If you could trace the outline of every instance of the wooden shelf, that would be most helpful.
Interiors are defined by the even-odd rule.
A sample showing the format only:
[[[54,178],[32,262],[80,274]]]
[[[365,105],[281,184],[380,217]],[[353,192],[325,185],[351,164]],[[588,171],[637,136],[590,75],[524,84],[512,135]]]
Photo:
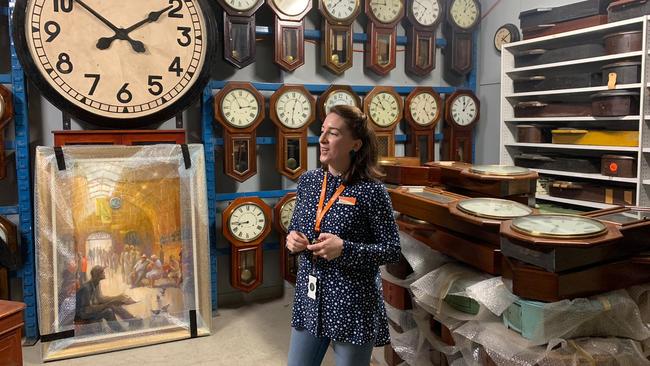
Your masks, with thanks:
[[[530,168],[531,170],[536,171],[541,174],[555,175],[560,176],[571,177],[575,177],[599,180],[608,181],[631,183],[636,184],[638,180],[637,178],[629,178],[606,176],[601,174],[579,173],[575,172],[561,171],[542,169]]]
[[[553,95],[568,94],[589,93],[593,93],[610,90],[606,85],[605,86],[589,87],[582,88],[562,89],[539,91],[516,93],[506,95],[506,98],[514,98],[521,97],[538,96]],[[641,88],[641,83],[635,83],[633,84],[626,84],[616,85],[616,89],[637,89]]]
[[[536,199],[550,201],[570,204],[578,206],[596,208],[600,209],[618,207],[617,205],[612,205],[601,203],[588,201],[576,200],[564,198],[556,197],[545,195],[536,195]]]
[[[574,66],[583,64],[604,62],[622,59],[627,59],[641,56],[643,51],[635,51],[632,52],[608,55],[588,58],[550,63],[518,68],[513,68],[506,71],[507,74],[518,73],[556,68],[561,67]]]

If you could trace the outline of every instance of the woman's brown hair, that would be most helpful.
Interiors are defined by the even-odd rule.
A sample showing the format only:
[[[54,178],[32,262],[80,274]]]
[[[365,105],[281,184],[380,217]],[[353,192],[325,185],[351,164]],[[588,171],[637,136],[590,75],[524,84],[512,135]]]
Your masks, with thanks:
[[[378,144],[376,136],[374,132],[368,125],[368,118],[360,109],[354,106],[344,105],[337,105],[330,108],[330,113],[335,113],[344,121],[353,138],[361,140],[362,144],[361,148],[357,152],[351,151],[350,154],[351,163],[350,167],[343,177],[344,181],[349,185],[354,184],[363,180],[373,180],[377,181],[385,175],[380,171],[378,164]]]

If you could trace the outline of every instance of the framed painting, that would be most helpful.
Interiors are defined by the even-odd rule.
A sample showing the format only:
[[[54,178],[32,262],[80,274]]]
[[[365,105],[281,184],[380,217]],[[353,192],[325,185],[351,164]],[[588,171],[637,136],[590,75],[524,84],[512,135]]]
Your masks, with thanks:
[[[39,327],[41,335],[43,361],[49,361],[206,335],[210,332],[211,309],[207,206],[203,146],[198,145],[179,145],[125,146],[73,146],[60,148],[40,147],[36,148],[35,175],[35,220]]]

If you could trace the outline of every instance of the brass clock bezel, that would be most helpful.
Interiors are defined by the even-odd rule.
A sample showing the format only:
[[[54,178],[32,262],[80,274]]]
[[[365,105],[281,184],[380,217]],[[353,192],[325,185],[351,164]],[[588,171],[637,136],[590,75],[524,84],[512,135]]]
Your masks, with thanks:
[[[445,99],[445,121],[450,123],[453,127],[460,130],[465,129],[473,129],[475,125],[480,119],[480,102],[478,98],[472,91],[468,90],[457,90]],[[471,122],[465,125],[458,124],[452,114],[452,106],[454,101],[461,96],[468,96],[473,99],[476,106],[476,114]]]
[[[393,87],[385,86],[375,86],[365,97],[363,101],[363,110],[366,115],[371,122],[372,128],[377,131],[388,131],[393,132],[403,117],[404,103],[401,96],[397,93]],[[398,106],[398,111],[394,121],[390,125],[386,126],[381,126],[372,119],[370,112],[370,106],[374,98],[381,93],[387,93],[392,95],[396,99]]]
[[[522,234],[540,238],[567,239],[577,239],[592,238],[602,236],[608,232],[608,226],[598,220],[584,216],[564,214],[536,214],[513,219],[510,225],[511,229],[516,232]],[[576,218],[586,221],[590,221],[602,226],[602,229],[595,233],[585,234],[557,234],[544,233],[532,230],[527,230],[516,226],[515,223],[518,219],[540,217],[544,216],[551,217],[563,217],[561,216]]]
[[[330,95],[331,95],[340,91],[350,94],[353,98],[355,102],[355,106],[361,110],[363,107],[359,95],[353,91],[352,87],[345,85],[332,84],[318,97],[317,106],[318,117],[321,122],[325,119],[327,114],[326,109],[326,103]]]
[[[474,216],[483,218],[501,220],[499,221],[511,220],[520,217],[528,216],[533,214],[534,210],[531,208],[518,202],[504,199],[488,197],[477,197],[475,198],[471,198],[458,201],[456,207],[461,211],[467,214]],[[503,216],[484,214],[471,210],[463,206],[463,202],[464,203],[469,201],[496,201],[511,204],[515,206],[519,206],[526,209],[529,213],[527,215],[515,216],[509,215]]]

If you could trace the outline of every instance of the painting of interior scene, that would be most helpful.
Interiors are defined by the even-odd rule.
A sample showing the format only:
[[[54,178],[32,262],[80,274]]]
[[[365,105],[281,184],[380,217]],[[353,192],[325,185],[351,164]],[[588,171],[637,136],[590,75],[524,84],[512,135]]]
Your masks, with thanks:
[[[153,167],[129,167],[119,163],[104,162],[100,164],[78,162],[74,166],[69,188],[71,223],[63,216],[57,218],[57,251],[56,280],[58,310],[55,321],[61,329],[75,328],[75,335],[120,333],[173,325],[178,314],[185,314],[193,290],[187,288],[193,281],[187,281],[191,273],[191,255],[184,255],[182,247],[180,195],[180,185],[177,164],[158,163]]]

